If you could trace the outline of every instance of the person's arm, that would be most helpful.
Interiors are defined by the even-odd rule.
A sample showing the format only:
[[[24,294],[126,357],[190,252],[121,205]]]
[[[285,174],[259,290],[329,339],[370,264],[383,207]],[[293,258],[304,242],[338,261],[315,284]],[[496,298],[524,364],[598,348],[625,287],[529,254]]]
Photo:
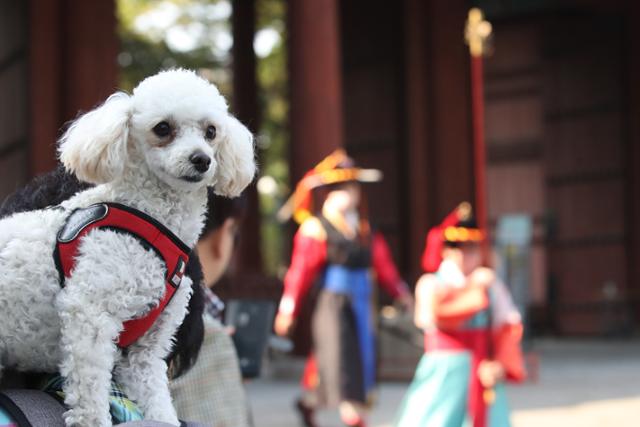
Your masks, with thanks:
[[[407,284],[403,281],[398,272],[392,257],[391,252],[383,236],[379,233],[374,233],[372,241],[372,266],[376,274],[378,285],[395,299],[399,299],[409,304],[411,299],[411,294]]]
[[[435,289],[436,283],[434,276],[430,274],[425,274],[417,282],[415,290],[415,299],[414,322],[417,327],[421,329],[427,329],[435,324],[433,297]]]
[[[488,297],[485,289],[478,287],[466,287],[459,289],[455,288],[441,289],[436,290],[433,298],[434,302],[435,321],[438,326],[445,329],[458,327],[466,320],[478,312],[484,309],[488,306]]]
[[[443,329],[454,329],[460,326],[463,322],[488,305],[488,300],[485,289],[478,286],[470,286],[462,288],[441,287],[433,274],[425,274],[419,280],[416,286],[416,303],[414,321],[417,327],[424,329],[433,326]]]
[[[326,260],[326,235],[319,221],[313,217],[303,223],[294,238],[294,245],[291,263],[284,280],[284,290],[279,307],[275,326],[276,332],[280,335],[286,335],[291,327],[292,323],[299,313],[300,307],[311,286],[325,264]]]
[[[434,305],[434,316],[436,324],[441,328],[446,329],[453,329],[457,328],[466,320],[480,311],[488,307],[489,301],[487,289],[494,279],[493,273],[487,269],[481,268],[474,271],[469,277],[463,287],[443,286],[438,286],[434,293],[433,301]]]
[[[523,333],[523,327],[521,323],[515,324],[504,324],[494,331],[494,348],[495,350],[494,359],[502,365],[506,379],[515,382],[522,382],[526,377],[526,371],[521,348],[521,341]]]
[[[524,381],[526,374],[521,348],[521,343],[523,332],[523,327],[520,314],[513,302],[511,295],[505,284],[501,280],[496,280],[492,286],[493,296],[493,309],[494,329],[493,333],[494,339],[494,348],[495,352],[494,357],[503,367],[505,374],[507,380],[517,382]]]

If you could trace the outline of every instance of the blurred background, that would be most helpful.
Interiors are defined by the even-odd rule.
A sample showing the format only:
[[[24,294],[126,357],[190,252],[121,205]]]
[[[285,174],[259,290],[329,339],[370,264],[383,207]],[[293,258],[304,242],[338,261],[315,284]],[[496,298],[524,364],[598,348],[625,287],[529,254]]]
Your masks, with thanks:
[[[529,358],[535,382],[513,391],[516,425],[617,425],[636,425],[640,409],[640,235],[640,3],[628,0],[248,0],[1,0],[0,13],[0,199],[36,175],[55,167],[55,142],[70,119],[96,105],[117,89],[131,90],[142,78],[165,68],[188,66],[218,85],[231,102],[231,110],[256,133],[261,175],[248,191],[253,213],[245,222],[233,271],[219,293],[226,298],[259,298],[277,301],[281,292],[280,279],[288,263],[294,226],[277,222],[275,214],[303,173],[335,148],[344,147],[362,165],[383,170],[384,182],[368,189],[370,216],[388,239],[403,276],[412,285],[421,272],[419,262],[426,232],[463,199],[486,206],[501,270],[526,316]],[[391,332],[411,322],[390,311],[380,319],[380,373],[389,383],[381,389],[382,404],[374,415],[374,425],[390,423],[394,399],[399,400],[421,351],[405,337]],[[276,352],[270,355],[263,379],[249,385],[257,425],[289,425],[294,418],[268,420],[275,403],[288,412],[296,386]],[[493,29],[480,80],[472,78],[472,62],[464,36],[469,8],[481,7]],[[473,159],[474,116],[472,86],[484,88],[482,100],[486,148],[481,165]],[[479,200],[476,188],[477,177],[486,175],[486,196]]]

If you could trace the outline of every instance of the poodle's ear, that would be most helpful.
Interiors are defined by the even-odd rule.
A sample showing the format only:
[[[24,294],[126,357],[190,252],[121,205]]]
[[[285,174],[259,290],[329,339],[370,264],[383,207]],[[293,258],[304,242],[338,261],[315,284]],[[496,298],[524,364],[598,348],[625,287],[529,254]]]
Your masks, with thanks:
[[[217,195],[229,197],[237,197],[249,184],[253,180],[256,170],[254,155],[253,137],[250,131],[236,119],[229,116],[224,128],[224,132],[216,149],[215,157],[217,165],[217,169],[214,178],[214,189]]]
[[[132,102],[129,95],[120,92],[112,95],[99,107],[83,115],[72,124],[60,140],[58,150],[60,159],[67,170],[73,172],[80,180],[96,184],[110,182],[123,172],[127,154],[128,124]]]

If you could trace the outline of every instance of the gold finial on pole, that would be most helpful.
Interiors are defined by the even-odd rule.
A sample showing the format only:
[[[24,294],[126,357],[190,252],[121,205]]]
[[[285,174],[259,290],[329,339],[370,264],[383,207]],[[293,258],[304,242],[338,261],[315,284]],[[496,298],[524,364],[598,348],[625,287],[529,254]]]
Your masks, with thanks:
[[[491,23],[484,19],[484,13],[478,8],[472,8],[469,12],[465,32],[465,39],[470,48],[471,55],[475,57],[481,56],[487,52],[487,48],[488,40],[492,32],[492,27]]]

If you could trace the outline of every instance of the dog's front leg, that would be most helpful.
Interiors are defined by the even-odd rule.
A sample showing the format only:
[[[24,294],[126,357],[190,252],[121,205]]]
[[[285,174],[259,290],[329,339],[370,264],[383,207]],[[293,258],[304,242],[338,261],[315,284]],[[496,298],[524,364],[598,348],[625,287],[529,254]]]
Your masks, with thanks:
[[[180,425],[173,405],[168,385],[167,366],[164,360],[168,355],[172,345],[172,339],[186,313],[186,308],[192,291],[190,278],[185,276],[171,301],[149,331],[136,343],[129,348],[127,356],[117,366],[115,372],[116,380],[123,388],[126,394],[137,402],[145,415],[145,419],[161,421],[176,425]]]
[[[60,310],[61,324],[61,344],[62,356],[60,372],[66,379],[63,388],[65,395],[65,402],[70,408],[64,415],[65,422],[68,427],[108,427],[112,425],[109,409],[109,397],[111,382],[111,375],[117,350],[114,340],[117,336],[122,323],[112,316],[97,310],[69,286],[60,294],[57,302]]]

